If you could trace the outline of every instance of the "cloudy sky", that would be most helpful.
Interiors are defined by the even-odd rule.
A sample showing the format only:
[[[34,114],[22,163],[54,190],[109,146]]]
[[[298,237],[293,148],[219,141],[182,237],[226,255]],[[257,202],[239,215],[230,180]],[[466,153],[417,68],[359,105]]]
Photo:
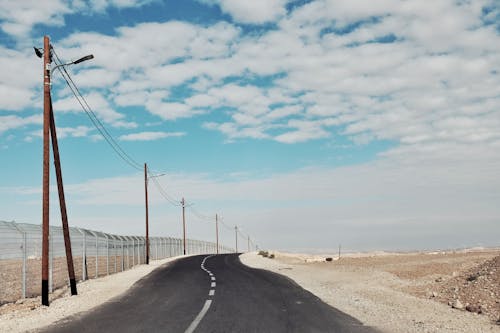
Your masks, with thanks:
[[[339,245],[351,250],[448,248],[500,245],[500,4],[494,0],[375,0],[369,1],[335,0],[164,0],[28,0],[18,1],[0,0],[0,220],[41,223],[42,109],[42,63],[31,47],[42,47],[44,35],[49,35],[55,51],[63,61],[72,61],[91,52],[96,58],[67,69],[91,108],[122,148],[138,163],[146,162],[154,172],[166,174],[156,179],[172,199],[186,198],[193,206],[187,210],[188,237],[209,240],[214,238],[213,221],[201,218],[219,213],[230,228],[236,224],[262,247],[304,251],[326,251]],[[120,159],[102,138],[59,75],[54,73],[52,92],[71,225],[122,234],[142,234],[144,222],[143,174]],[[181,209],[167,201],[150,181],[152,235],[181,235]],[[55,187],[52,189],[51,224],[60,225]],[[233,231],[222,227],[222,240],[233,246]]]

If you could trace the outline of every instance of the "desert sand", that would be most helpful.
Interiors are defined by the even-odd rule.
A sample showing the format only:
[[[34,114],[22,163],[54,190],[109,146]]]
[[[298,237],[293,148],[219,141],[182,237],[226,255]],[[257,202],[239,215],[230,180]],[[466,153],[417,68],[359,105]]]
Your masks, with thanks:
[[[265,258],[254,253],[243,254],[240,258],[243,263],[251,267],[265,269],[287,276],[328,304],[360,320],[366,325],[378,328],[383,332],[500,332],[500,326],[496,322],[500,307],[500,284],[497,284],[500,271],[499,267],[489,266],[489,270],[483,270],[484,263],[490,262],[500,254],[499,250],[484,251],[446,252],[403,254],[359,254],[337,260],[332,256],[332,262],[325,262],[325,256],[272,252],[274,259]],[[491,279],[481,289],[480,297],[485,297],[486,293],[481,293],[486,286],[488,298],[479,300],[483,307],[482,315],[465,310],[466,305],[473,295],[464,296],[467,292],[461,293],[461,289],[468,290],[466,284],[473,282],[466,279],[477,271],[484,271]],[[446,297],[461,299],[463,309],[451,308]],[[475,280],[487,280],[477,276]],[[454,292],[458,285],[459,290]]]
[[[274,252],[275,259],[264,258],[256,253],[248,253],[240,256],[241,261],[248,266],[265,269],[287,276],[329,304],[360,320],[366,325],[373,326],[384,332],[500,332],[500,328],[495,319],[500,311],[500,290],[498,260],[499,250],[484,251],[414,254],[358,254],[325,263],[325,256],[298,255]],[[39,297],[0,306],[0,332],[19,332],[34,331],[69,316],[89,310],[124,292],[136,282],[156,268],[180,257],[176,257],[153,262],[149,265],[136,266],[129,270],[97,279],[89,280],[78,284],[79,296],[70,296],[67,288],[57,290],[52,294],[50,307],[41,306]],[[464,309],[455,309],[448,305],[449,299],[460,299]],[[482,308],[481,314],[465,311],[466,303]]]
[[[7,332],[11,333],[22,332],[36,332],[37,329],[44,327],[64,318],[82,312],[87,311],[119,295],[127,290],[136,282],[160,266],[182,257],[183,256],[154,261],[150,261],[150,265],[141,265],[135,266],[128,270],[111,275],[78,283],[78,295],[72,297],[67,287],[55,291],[54,293],[50,294],[51,302],[49,307],[39,305],[41,302],[40,297],[23,299],[15,303],[6,304],[0,307],[0,332]]]

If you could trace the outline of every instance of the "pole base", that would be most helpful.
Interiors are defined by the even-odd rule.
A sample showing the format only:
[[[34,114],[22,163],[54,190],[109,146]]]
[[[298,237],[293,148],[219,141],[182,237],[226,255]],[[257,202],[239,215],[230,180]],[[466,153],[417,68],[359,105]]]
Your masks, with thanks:
[[[70,279],[70,283],[71,295],[73,295],[73,296],[78,294],[77,292],[77,288],[75,279],[73,278],[74,279]]]
[[[49,306],[49,285],[48,280],[42,280],[42,305],[47,306]]]
[[[149,264],[149,256],[146,256],[146,264]]]

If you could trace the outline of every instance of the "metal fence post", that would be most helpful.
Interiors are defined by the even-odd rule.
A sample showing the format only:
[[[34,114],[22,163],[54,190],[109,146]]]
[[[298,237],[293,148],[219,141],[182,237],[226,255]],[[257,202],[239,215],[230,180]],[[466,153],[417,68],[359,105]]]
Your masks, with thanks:
[[[96,279],[98,276],[98,236],[99,235],[95,234],[95,241],[96,249],[95,264],[96,268],[95,275]]]
[[[127,268],[130,269],[130,251],[132,248],[132,266],[134,265],[134,261],[133,246],[133,238],[131,243],[131,238],[133,237],[127,237],[129,238],[128,241],[127,253],[129,258],[128,259],[128,264]]]
[[[164,238],[162,237],[163,238],[159,238],[160,246],[160,259],[163,259],[164,257]]]
[[[141,246],[140,237],[137,241],[137,256],[136,261],[137,259],[137,265],[140,265],[141,264],[140,255]]]
[[[124,269],[124,244],[123,237],[121,237],[121,249],[122,254],[121,259],[122,257],[121,264],[121,270],[123,273]]]
[[[155,238],[154,240],[155,244],[155,260],[158,260],[158,239]]]
[[[114,258],[114,273],[117,273],[117,253],[116,240],[114,235],[113,237],[113,242]]]
[[[26,232],[24,232],[22,233],[23,239],[23,259],[22,278],[22,288],[23,298],[26,298],[26,276],[27,256],[27,251]]]
[[[132,266],[135,266],[135,240],[136,239],[132,238]]]
[[[21,234],[22,238],[21,251],[22,249],[22,298],[26,298],[26,276],[27,270],[26,272],[27,266],[27,243],[26,239],[27,239],[26,231],[25,231],[13,221],[10,224]]]
[[[85,281],[87,277],[86,276],[87,271],[86,266],[86,259],[87,261],[86,254],[86,233],[81,231],[83,235],[83,239],[82,264],[82,280]]]
[[[142,262],[142,257],[141,255],[142,249],[143,243],[142,245],[142,240],[139,236],[138,238],[137,257],[137,263],[139,266]]]
[[[107,234],[104,234],[104,235],[106,238],[106,267],[107,265],[106,270],[107,275],[109,275],[109,238]]]
[[[126,246],[127,250],[127,269],[131,268],[130,267],[130,240],[128,236],[127,238]]]
[[[49,235],[48,241],[49,239],[49,293],[52,293],[53,291],[53,237],[51,232]]]
[[[87,237],[86,236],[86,232],[81,230],[77,228],[76,230],[77,230],[83,235],[82,248],[82,281],[85,281],[87,278],[87,246],[86,241]]]

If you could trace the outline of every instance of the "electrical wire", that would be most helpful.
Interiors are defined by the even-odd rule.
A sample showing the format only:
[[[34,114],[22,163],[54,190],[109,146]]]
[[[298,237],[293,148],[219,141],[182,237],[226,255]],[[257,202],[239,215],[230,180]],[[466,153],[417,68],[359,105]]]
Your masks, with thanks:
[[[219,221],[223,227],[227,228],[226,229],[231,231],[235,229],[234,228],[229,226],[225,223],[224,223],[222,219],[219,220]]]
[[[85,113],[89,118],[94,126],[118,156],[120,158],[127,164],[136,170],[143,170],[142,165],[136,161],[123,149],[109,132],[92,109],[66,69],[53,47],[50,48],[55,56],[54,61],[61,75]],[[152,180],[155,186],[163,197],[172,205],[177,207],[182,206],[182,203],[169,195],[155,177],[160,173],[152,174],[147,169],[148,178]],[[213,217],[202,214],[193,207],[184,203],[184,207],[188,207],[194,215],[203,220],[208,221],[216,221]],[[222,217],[219,221],[223,227],[229,230],[233,230],[233,228],[224,223]],[[238,227],[237,229],[237,236],[239,232],[242,237],[246,237],[245,236]]]
[[[163,188],[156,178],[157,177],[150,177],[149,179],[151,180],[162,196],[163,197],[172,205],[178,207],[182,206],[182,204],[177,200],[170,196]]]
[[[64,66],[59,66],[57,68],[68,86],[75,97],[86,114],[90,119],[94,126],[119,157],[125,162],[133,168],[137,170],[142,170],[141,164],[135,161],[116,141],[96,115],[76,85]],[[58,56],[53,47],[52,51],[56,59],[54,59],[56,65],[63,65],[63,63]]]
[[[119,157],[131,167],[137,170],[142,170],[142,166],[136,161],[120,146],[94,112],[84,97],[66,69],[65,66],[59,66],[58,69],[69,88],[92,123],[106,141]],[[160,184],[154,177],[155,175],[151,174],[148,169],[148,174],[162,196],[171,204],[175,206],[181,206],[181,204],[167,193]],[[58,56],[54,48],[52,48],[53,53],[55,56],[54,62],[58,65],[62,65],[63,63]]]
[[[198,211],[191,205],[189,208],[194,215],[196,216],[200,219],[207,221],[214,221],[215,223],[215,217],[213,217],[202,214]]]

